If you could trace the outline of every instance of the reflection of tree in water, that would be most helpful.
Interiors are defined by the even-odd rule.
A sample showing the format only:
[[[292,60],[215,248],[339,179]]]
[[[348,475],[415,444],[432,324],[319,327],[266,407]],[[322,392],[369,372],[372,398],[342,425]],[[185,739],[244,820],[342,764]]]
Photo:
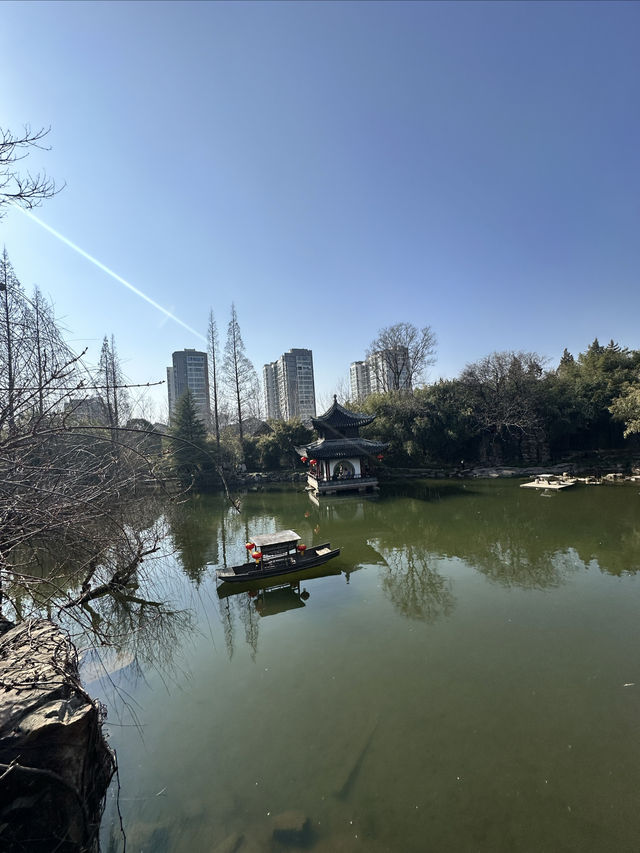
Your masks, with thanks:
[[[637,491],[631,484],[607,487],[578,486],[565,492],[547,495],[520,490],[518,483],[473,481],[463,483],[456,492],[437,484],[442,500],[432,501],[432,494],[413,486],[404,489],[414,500],[406,502],[394,525],[393,540],[399,544],[405,536],[408,541],[416,534],[412,528],[418,523],[422,539],[431,551],[459,557],[498,583],[536,589],[552,587],[562,583],[582,565],[596,564],[600,571],[615,575],[640,571],[640,517],[636,509]],[[426,530],[421,522],[413,520],[426,515],[427,504],[429,516],[434,522],[433,530]]]
[[[172,610],[166,605],[142,599],[137,603],[111,596],[102,600],[94,610],[94,620],[95,630],[76,637],[76,643],[81,646],[83,641],[89,645],[85,650],[91,663],[90,677],[99,678],[110,675],[113,671],[126,668],[128,677],[134,680],[143,676],[144,671],[152,667],[161,673],[165,678],[173,675],[177,668],[176,655],[183,639],[193,628],[193,619],[189,610]],[[99,645],[95,645],[96,633],[100,640]]]
[[[455,599],[452,593],[450,580],[441,576],[437,571],[429,566],[429,560],[434,558],[425,549],[414,545],[408,545],[403,548],[388,550],[378,548],[386,559],[388,566],[383,575],[382,587],[399,613],[408,618],[433,622],[440,618],[451,614],[455,606]]]
[[[202,581],[208,563],[217,563],[219,554],[218,539],[219,530],[224,527],[224,509],[214,512],[209,504],[194,498],[182,503],[172,505],[167,514],[174,545],[185,573],[198,587]]]
[[[545,529],[535,517],[527,519],[514,512],[512,506],[503,504],[497,511],[480,513],[469,528],[459,555],[488,578],[504,586],[540,590],[558,587],[566,581],[567,575],[575,571],[575,562],[570,558],[571,548],[557,548],[557,542],[544,534]]]
[[[234,653],[234,626],[238,623],[243,624],[246,642],[251,650],[251,658],[255,661],[257,654],[259,630],[259,615],[252,597],[247,591],[237,595],[229,596],[220,602],[220,612],[227,651],[230,661]]]
[[[474,567],[489,578],[505,586],[516,586],[532,589],[547,589],[557,587],[564,583],[567,573],[572,570],[572,565],[566,554],[549,552],[533,553],[530,548],[523,547],[521,542],[504,540],[492,543],[487,554],[481,553],[474,554]]]

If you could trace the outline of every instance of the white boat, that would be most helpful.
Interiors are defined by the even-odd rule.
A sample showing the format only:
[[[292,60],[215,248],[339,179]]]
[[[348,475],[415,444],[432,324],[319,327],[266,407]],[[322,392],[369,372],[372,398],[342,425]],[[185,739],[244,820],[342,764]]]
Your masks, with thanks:
[[[565,474],[560,475],[550,474],[538,474],[532,482],[520,484],[522,488],[531,488],[547,490],[561,490],[575,485],[577,480]]]

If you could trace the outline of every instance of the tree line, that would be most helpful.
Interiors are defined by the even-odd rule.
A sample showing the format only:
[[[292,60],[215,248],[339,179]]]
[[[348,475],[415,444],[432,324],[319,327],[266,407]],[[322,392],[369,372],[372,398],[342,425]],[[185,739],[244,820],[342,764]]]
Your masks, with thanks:
[[[640,426],[640,352],[620,346],[612,340],[604,346],[596,339],[575,358],[566,348],[557,366],[551,368],[539,353],[518,351],[494,352],[466,366],[456,378],[410,386],[423,380],[426,368],[434,362],[435,336],[429,326],[419,329],[405,322],[381,330],[366,351],[371,363],[384,368],[376,379],[382,390],[353,401],[345,389],[340,400],[348,407],[376,415],[374,422],[365,429],[363,436],[389,443],[384,465],[392,467],[440,467],[457,468],[478,465],[535,466],[568,459],[573,455],[592,456],[598,451],[638,450]],[[228,426],[217,433],[215,452],[222,465],[230,469],[244,463],[249,470],[293,469],[299,462],[294,448],[313,440],[312,430],[298,419],[287,422],[268,420],[256,434],[246,434]],[[177,409],[173,434],[190,435],[198,416],[187,397]],[[203,483],[209,480],[192,452],[182,468]],[[201,461],[206,459],[204,451],[211,442],[203,423],[200,428]],[[388,353],[387,362],[372,357],[378,353]]]
[[[596,339],[575,358],[566,348],[557,367],[547,369],[544,358],[533,352],[495,352],[466,366],[456,379],[442,380],[404,393],[373,394],[359,405],[363,410],[377,415],[376,420],[366,429],[367,435],[391,443],[385,459],[389,465],[420,467],[434,465],[456,466],[487,464],[540,465],[569,458],[572,454],[590,455],[597,451],[638,449],[636,433],[640,432],[640,351],[623,348],[612,340],[605,346]]]

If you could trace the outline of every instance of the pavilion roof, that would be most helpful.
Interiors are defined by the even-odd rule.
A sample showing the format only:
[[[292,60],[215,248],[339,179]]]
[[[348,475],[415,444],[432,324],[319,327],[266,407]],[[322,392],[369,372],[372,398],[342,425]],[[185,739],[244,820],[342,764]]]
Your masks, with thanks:
[[[374,456],[385,450],[390,445],[387,443],[368,440],[360,437],[354,438],[322,439],[301,447],[296,447],[296,451],[301,455],[305,455],[309,458],[322,459],[329,459],[344,458],[352,456]]]
[[[328,429],[333,432],[339,431],[343,429],[354,428],[360,428],[370,423],[375,419],[375,415],[368,415],[364,413],[353,412],[345,408],[337,402],[337,398],[334,394],[334,402],[324,414],[311,419],[315,429],[323,433]]]

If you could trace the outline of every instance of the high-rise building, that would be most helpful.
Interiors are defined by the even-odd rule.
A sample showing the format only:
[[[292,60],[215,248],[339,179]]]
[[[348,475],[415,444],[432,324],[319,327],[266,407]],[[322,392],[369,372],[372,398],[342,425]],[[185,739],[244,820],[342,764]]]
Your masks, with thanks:
[[[172,353],[172,366],[167,367],[167,385],[170,423],[177,402],[188,388],[191,393],[200,418],[208,427],[210,422],[210,406],[207,353],[198,351],[194,349],[185,349]]]
[[[371,392],[371,385],[370,381],[369,368],[366,361],[356,361],[350,365],[350,396],[353,401],[365,399]]]
[[[308,349],[292,349],[285,353],[276,361],[263,365],[263,381],[266,413],[268,418],[287,420],[298,417],[304,420],[316,415],[312,351]]]
[[[353,362],[350,366],[350,375],[351,395],[354,400],[363,399],[371,393],[382,393],[393,390],[411,390],[411,381],[410,360],[408,348],[404,346],[399,346],[392,349],[387,349],[374,352],[364,361]]]

